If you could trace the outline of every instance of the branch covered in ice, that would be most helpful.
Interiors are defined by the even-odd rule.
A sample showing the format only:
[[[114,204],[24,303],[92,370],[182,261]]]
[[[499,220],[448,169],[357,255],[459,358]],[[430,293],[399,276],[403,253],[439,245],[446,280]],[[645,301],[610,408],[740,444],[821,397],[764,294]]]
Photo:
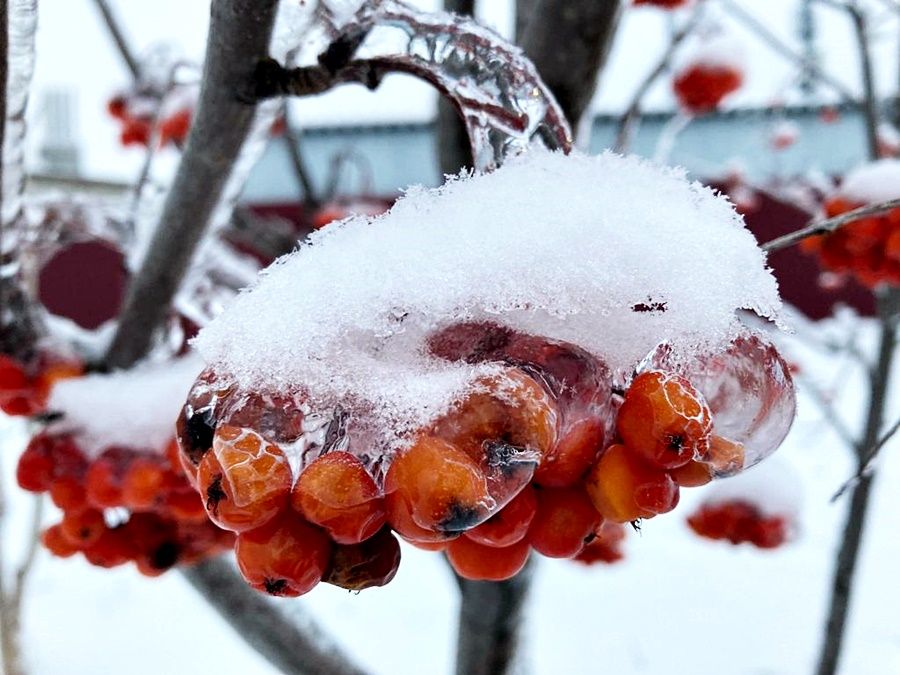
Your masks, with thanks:
[[[386,74],[397,72],[410,74],[430,83],[458,109],[467,126],[476,170],[489,170],[499,165],[505,158],[522,152],[534,143],[553,149],[571,148],[571,133],[562,111],[532,65],[521,51],[470,18],[446,14],[421,12],[398,0],[365,3],[353,21],[343,25],[341,33],[320,57],[317,65],[288,69],[271,60],[260,62],[254,96],[263,99],[285,95],[307,96],[324,92],[339,84],[352,82],[375,88]]]

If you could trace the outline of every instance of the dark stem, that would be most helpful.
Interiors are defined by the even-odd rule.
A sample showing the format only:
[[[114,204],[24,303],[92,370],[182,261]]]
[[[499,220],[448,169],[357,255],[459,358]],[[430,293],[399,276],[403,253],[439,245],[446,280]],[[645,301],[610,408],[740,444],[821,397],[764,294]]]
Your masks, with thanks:
[[[847,8],[853,23],[861,65],[864,94],[863,107],[869,160],[877,160],[880,155],[878,139],[878,130],[880,117],[875,86],[873,69],[869,45],[868,24],[864,10],[854,3],[848,4]]]
[[[554,95],[573,129],[577,126],[595,91],[598,76],[607,58],[622,11],[622,1],[615,0],[538,0],[533,12],[534,19],[529,21],[520,45]]]
[[[464,123],[457,108],[442,96],[438,102],[437,129],[437,145],[440,170],[443,175],[458,173],[463,167],[471,167],[472,160],[469,137]],[[475,0],[444,0],[444,10],[460,15],[473,16],[475,7]]]
[[[286,104],[284,110],[284,139],[293,171],[302,192],[303,200],[309,210],[315,210],[321,204],[321,200],[313,184],[303,158],[301,150],[301,138],[299,133],[291,126]]]
[[[128,42],[125,37],[120,25],[106,0],[94,0],[95,4],[100,12],[104,22],[115,44],[124,64],[130,73],[133,79],[139,78],[139,64]]]
[[[855,485],[837,556],[832,585],[831,597],[823,644],[818,661],[817,675],[835,675],[838,666],[851,598],[852,588],[874,476],[874,471],[863,475]],[[893,289],[879,295],[878,302],[881,321],[881,333],[878,360],[870,381],[869,407],[863,437],[857,449],[857,468],[861,469],[865,461],[865,449],[873,447],[879,441],[888,395],[889,379],[897,342],[897,315],[900,310],[900,291]]]
[[[532,580],[534,563],[530,561],[521,572],[510,580],[499,582],[472,581],[456,577],[461,594],[457,648],[456,675],[503,675],[513,671],[519,640],[519,632],[522,621],[522,612]]]
[[[244,640],[282,672],[288,675],[363,675],[364,671],[348,660],[308,618],[301,619],[302,629],[297,624],[298,607],[294,604],[289,612],[284,610],[285,604],[273,604],[262,594],[250,590],[236,574],[233,567],[225,558],[215,558],[185,569],[183,574],[193,586],[222,615]]]
[[[112,367],[128,367],[148,353],[157,329],[163,324],[176,291],[218,203],[230,173],[253,122],[256,109],[255,103],[247,102],[257,63],[267,57],[278,0],[218,0],[213,3],[202,85],[195,117],[173,186],[168,194],[157,229],[139,271],[131,284],[114,338],[107,356],[107,364]]]

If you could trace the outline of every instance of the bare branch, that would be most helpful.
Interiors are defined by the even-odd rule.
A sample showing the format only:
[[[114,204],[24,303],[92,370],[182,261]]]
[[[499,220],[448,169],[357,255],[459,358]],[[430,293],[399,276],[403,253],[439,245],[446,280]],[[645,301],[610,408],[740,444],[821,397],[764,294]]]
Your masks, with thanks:
[[[283,109],[284,121],[284,133],[283,137],[286,144],[289,157],[298,185],[302,191],[303,198],[308,208],[313,209],[318,207],[321,201],[311,179],[300,150],[301,139],[298,133],[293,127],[289,118],[287,104]]]
[[[848,224],[866,217],[880,215],[900,207],[900,198],[880,203],[861,207],[834,217],[815,222],[801,229],[781,236],[762,245],[761,248],[768,253],[792,246],[809,237],[831,233]]]
[[[134,79],[139,77],[140,70],[138,61],[125,36],[107,0],[94,0],[95,4],[100,12],[104,22],[115,44],[124,64]]]
[[[520,573],[508,581],[496,582],[472,581],[457,577],[461,595],[456,671],[457,675],[502,675],[513,672],[523,608],[533,575],[533,562],[529,561]]]
[[[621,16],[623,3],[619,0],[538,0],[532,15],[540,20],[530,20],[521,41],[521,47],[534,64],[542,78],[552,92],[573,128],[576,128],[595,91],[598,75],[605,63]]]
[[[614,147],[615,152],[626,152],[630,146],[636,125],[640,117],[642,103],[646,94],[652,86],[670,67],[672,60],[680,45],[698,26],[702,17],[705,6],[704,0],[699,0],[690,17],[672,36],[669,45],[653,69],[647,74],[638,87],[620,120]]]
[[[900,430],[900,418],[882,436],[874,446],[864,453],[863,462],[854,476],[845,482],[832,497],[830,501],[835,502],[849,489],[859,484],[859,483],[864,476],[869,474],[873,463],[881,450]]]
[[[246,102],[257,62],[267,58],[277,0],[219,0],[213,4],[202,86],[194,120],[173,186],[167,197],[159,225],[140,269],[132,283],[120,319],[119,326],[106,359],[111,367],[128,367],[147,353],[157,329],[164,321],[175,293],[216,207],[232,168],[254,119],[255,104]]]
[[[844,423],[837,413],[824,391],[808,378],[801,378],[802,387],[809,392],[822,413],[825,419],[836,433],[847,446],[856,453],[858,444],[849,429]]]
[[[854,3],[849,3],[846,8],[851,17],[854,28],[861,65],[864,95],[863,104],[863,110],[866,123],[865,127],[869,158],[874,161],[878,159],[880,155],[878,137],[878,131],[880,116],[874,79],[874,74],[869,45],[868,24],[865,12]]]
[[[290,614],[281,606],[268,601],[265,596],[249,589],[225,558],[214,558],[185,569],[183,574],[193,586],[223,616],[242,638],[286,675],[361,675],[365,672],[349,661],[307,617],[302,620],[302,629],[296,625],[298,609],[293,602]]]
[[[865,524],[874,472],[863,475],[854,487],[850,505],[837,557],[825,634],[817,668],[817,675],[835,675],[837,668],[844,635],[858,555]],[[877,364],[870,382],[869,405],[863,438],[857,453],[857,464],[860,469],[864,466],[864,449],[875,447],[879,440],[887,399],[889,380],[897,345],[897,315],[900,310],[900,289],[889,289],[879,293],[878,302],[881,321],[881,334]]]
[[[744,9],[734,0],[719,0],[719,4],[744,25],[751,30],[763,41],[782,56],[795,63],[839,94],[846,101],[851,102],[855,100],[853,93],[843,84],[838,80],[830,75],[815,62],[804,55],[796,52],[776,35],[769,30],[765,25]]]

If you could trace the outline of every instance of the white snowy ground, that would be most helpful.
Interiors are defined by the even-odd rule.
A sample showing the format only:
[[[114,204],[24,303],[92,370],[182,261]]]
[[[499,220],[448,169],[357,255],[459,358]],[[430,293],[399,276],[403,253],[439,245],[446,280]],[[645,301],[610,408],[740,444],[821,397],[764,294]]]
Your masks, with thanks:
[[[683,520],[702,495],[702,490],[686,490],[677,512],[645,523],[643,535],[628,535],[626,561],[612,567],[584,568],[565,561],[540,560],[536,584],[528,606],[523,673],[553,675],[578,673],[728,675],[791,675],[811,672],[824,618],[834,548],[847,500],[831,506],[829,497],[851,470],[849,455],[825,425],[815,404],[804,394],[797,421],[779,456],[798,471],[803,481],[802,530],[799,540],[780,551],[765,552],[700,540],[688,530]],[[33,675],[65,675],[229,673],[266,674],[277,672],[248,648],[175,572],[156,580],[147,580],[129,568],[104,572],[77,559],[62,560],[40,555],[25,600],[24,639],[27,662]],[[293,604],[316,617],[359,662],[378,674],[452,673],[456,604],[454,584],[439,556],[406,548],[400,572],[390,586],[355,595],[323,585]],[[849,675],[883,675],[900,671],[900,586],[895,577],[900,548],[896,527],[900,501],[900,439],[886,446],[857,580],[842,673]],[[865,397],[857,374],[840,359],[800,347],[793,338],[785,348],[822,387],[838,390],[837,406],[851,422],[858,417]],[[11,486],[10,544],[21,533],[30,502]],[[14,459],[16,430],[0,419],[7,484]],[[895,391],[890,421],[900,414],[900,400]]]

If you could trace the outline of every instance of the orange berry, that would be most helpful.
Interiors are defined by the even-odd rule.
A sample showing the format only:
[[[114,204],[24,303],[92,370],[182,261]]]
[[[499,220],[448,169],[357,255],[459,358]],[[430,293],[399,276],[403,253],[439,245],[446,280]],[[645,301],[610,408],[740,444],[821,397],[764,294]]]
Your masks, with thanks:
[[[513,500],[483,523],[468,531],[463,535],[482,545],[496,547],[502,547],[509,546],[523,539],[527,533],[537,509],[537,501],[534,488],[526,486]]]
[[[221,527],[237,532],[256,528],[270,520],[287,505],[292,484],[292,473],[285,457],[278,447],[268,443],[252,430],[224,425],[215,430],[213,450],[204,456],[199,466],[198,483],[210,519]]]
[[[95,509],[86,509],[81,511],[66,513],[60,523],[61,533],[71,544],[84,548],[96,543],[107,528],[102,513]]]
[[[124,504],[131,508],[141,510],[147,509],[163,499],[163,489],[166,481],[167,473],[161,457],[136,457],[130,464],[123,478],[122,485],[122,496]]]
[[[356,544],[369,538],[381,529],[385,522],[384,501],[375,482],[358,458],[348,452],[332,451],[320,456],[302,471],[291,493],[291,505],[308,521],[325,529],[334,541],[341,544]]]
[[[56,524],[45,530],[41,535],[41,541],[46,549],[56,556],[64,558],[72,556],[80,550],[78,545],[73,543],[63,534],[61,524]]]
[[[634,457],[626,446],[618,444],[609,447],[594,465],[586,479],[587,492],[594,506],[604,518],[615,522],[624,523],[670,511],[677,505],[679,497],[678,486],[668,473],[650,468]]]
[[[596,531],[596,537],[586,545],[582,551],[573,560],[586,565],[590,565],[600,562],[607,564],[612,564],[622,559],[624,555],[621,549],[621,543],[625,537],[625,528],[622,524],[605,521]]]
[[[527,541],[523,540],[507,547],[498,548],[485,546],[465,537],[461,537],[448,545],[447,558],[456,573],[463,578],[471,580],[500,581],[512,578],[526,565],[530,552],[530,547]]]
[[[60,509],[67,512],[81,510],[87,505],[87,496],[82,480],[72,477],[63,477],[53,482],[49,490],[52,501]]]
[[[743,444],[731,441],[724,437],[713,434],[710,438],[710,446],[708,456],[708,462],[716,476],[730,476],[742,470],[745,462],[745,450]]]
[[[258,528],[240,533],[235,546],[238,567],[245,580],[255,589],[275,596],[295,597],[310,591],[321,580],[329,565],[332,544],[325,533],[292,514],[286,514]]]
[[[417,526],[434,532],[451,533],[464,531],[487,519],[497,506],[488,491],[487,480],[479,467],[468,455],[452,444],[431,436],[422,436],[409,448],[400,452],[392,461],[385,478],[385,502],[389,523],[402,535],[407,536],[403,528],[406,512]],[[411,538],[416,539],[414,531]]]
[[[709,483],[713,477],[713,471],[711,465],[703,462],[693,460],[685,465],[672,470],[670,474],[677,484],[681,487],[698,487]]]
[[[662,469],[672,469],[686,464],[693,459],[704,459],[709,449],[709,436],[712,425],[710,410],[700,393],[684,378],[674,374],[657,371],[648,371],[636,376],[626,394],[617,418],[617,429],[624,444],[652,466]]]
[[[336,545],[332,554],[329,570],[323,579],[324,582],[349,590],[357,591],[373,587],[384,586],[392,580],[399,567],[401,556],[400,545],[389,529],[385,528],[372,537],[361,543],[349,545]]]
[[[578,554],[592,537],[594,530],[600,525],[602,518],[583,489],[579,488],[550,488],[537,490],[537,510],[528,532],[528,540],[536,551],[548,557],[559,558],[571,558]]]

